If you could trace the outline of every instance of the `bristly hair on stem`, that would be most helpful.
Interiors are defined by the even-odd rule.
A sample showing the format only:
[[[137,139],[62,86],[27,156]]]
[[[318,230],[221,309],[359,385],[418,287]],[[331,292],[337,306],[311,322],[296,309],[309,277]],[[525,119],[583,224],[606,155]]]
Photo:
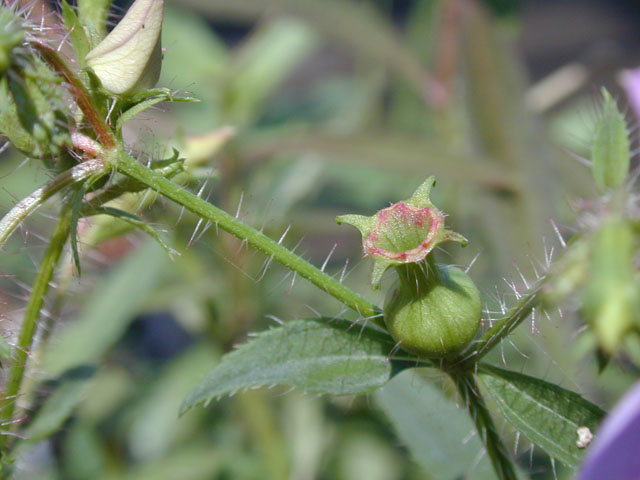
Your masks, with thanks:
[[[489,458],[499,479],[500,480],[517,480],[517,477],[513,461],[496,428],[490,413],[485,403],[473,373],[450,374],[463,403],[466,405],[466,406],[471,417],[475,423],[478,434],[486,449]]]

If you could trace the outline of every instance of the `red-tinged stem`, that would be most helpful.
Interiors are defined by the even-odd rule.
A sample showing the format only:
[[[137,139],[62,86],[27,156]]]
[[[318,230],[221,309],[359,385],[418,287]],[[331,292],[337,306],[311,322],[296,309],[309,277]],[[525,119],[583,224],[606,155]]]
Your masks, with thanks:
[[[70,92],[87,119],[95,133],[98,140],[106,150],[110,150],[115,147],[116,141],[113,133],[96,107],[91,96],[81,81],[69,67],[66,62],[57,51],[42,43],[38,42],[32,42],[32,46],[38,50],[44,61],[66,80]]]

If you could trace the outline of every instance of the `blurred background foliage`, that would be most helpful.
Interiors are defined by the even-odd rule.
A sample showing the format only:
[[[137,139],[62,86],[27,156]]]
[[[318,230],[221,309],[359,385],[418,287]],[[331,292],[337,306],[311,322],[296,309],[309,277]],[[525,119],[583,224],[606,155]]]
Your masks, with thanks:
[[[164,157],[175,146],[186,156],[192,174],[183,178],[185,185],[301,253],[380,305],[384,296],[368,289],[369,262],[363,261],[358,234],[334,224],[334,216],[348,212],[368,214],[410,194],[430,174],[438,178],[434,202],[449,215],[450,227],[470,238],[470,246],[439,253],[465,266],[478,256],[470,273],[483,289],[488,311],[498,308],[498,297],[511,291],[506,283],[535,278],[536,265],[560,247],[549,220],[554,218],[567,238],[581,199],[595,196],[589,170],[573,157],[587,154],[595,111],[594,94],[603,83],[624,103],[616,75],[637,62],[640,11],[634,2],[467,0],[176,0],[167,4],[163,43],[166,49],[160,85],[193,93],[201,103],[159,108],[128,124],[124,137],[141,160]],[[162,249],[114,219],[81,224],[83,276],[77,277],[69,254],[46,304],[47,323],[40,336],[51,336],[50,346],[32,351],[30,381],[34,408],[25,420],[29,439],[20,444],[19,479],[306,479],[371,480],[492,478],[468,418],[450,399],[453,390],[433,371],[411,371],[369,397],[326,399],[278,389],[248,391],[177,416],[181,400],[226,351],[276,321],[345,313],[337,302],[231,237],[147,192],[127,197],[126,203],[163,231],[166,241],[180,254],[171,260]],[[536,318],[524,325],[494,355],[493,361],[578,391],[607,409],[638,375],[629,362],[619,358],[601,375],[580,333],[583,322],[568,307],[547,318]],[[2,329],[9,338],[15,333],[57,206],[54,200],[15,235],[0,257]],[[18,153],[6,150],[0,158],[0,206],[4,211],[47,179],[36,162],[24,163]],[[554,478],[554,467],[544,455],[505,427],[504,432],[523,469],[535,479]],[[115,12],[122,12],[128,2],[116,2]],[[559,478],[571,476],[555,465]]]

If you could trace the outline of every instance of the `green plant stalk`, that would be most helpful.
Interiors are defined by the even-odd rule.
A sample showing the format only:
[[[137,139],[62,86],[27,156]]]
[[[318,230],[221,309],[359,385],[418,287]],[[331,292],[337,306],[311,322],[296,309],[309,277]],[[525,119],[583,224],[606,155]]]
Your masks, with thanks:
[[[478,385],[472,373],[458,373],[450,375],[463,401],[466,405],[469,413],[475,424],[480,438],[485,446],[487,453],[499,480],[517,480],[515,468],[507,449],[499,435],[489,411],[479,390]]]
[[[73,184],[83,181],[95,174],[104,170],[105,164],[102,159],[90,159],[70,169],[63,172],[19,202],[0,220],[0,247],[2,247],[11,234],[20,224],[28,216],[47,200],[62,189]]]
[[[369,318],[380,327],[384,325],[381,315],[380,309],[336,280],[277,242],[232,216],[141,164],[123,152],[114,166],[116,170],[140,182],[197,215],[217,225],[224,230],[242,240],[267,255],[311,282],[365,318]]]
[[[478,341],[474,344],[474,348],[472,352],[464,357],[457,365],[462,371],[466,367],[473,368],[481,358],[490,351],[504,338],[508,335],[527,318],[540,302],[541,291],[544,279],[523,295],[515,305],[510,308],[506,316],[496,321],[490,329],[486,331]]]
[[[11,365],[8,374],[6,391],[0,403],[0,417],[4,425],[2,430],[7,433],[11,428],[13,417],[23,381],[26,365],[40,317],[40,312],[54,272],[70,232],[71,224],[71,210],[65,206],[60,213],[59,219],[51,238],[32,288],[23,319],[17,342],[13,349]],[[4,453],[11,437],[0,433],[0,452]]]

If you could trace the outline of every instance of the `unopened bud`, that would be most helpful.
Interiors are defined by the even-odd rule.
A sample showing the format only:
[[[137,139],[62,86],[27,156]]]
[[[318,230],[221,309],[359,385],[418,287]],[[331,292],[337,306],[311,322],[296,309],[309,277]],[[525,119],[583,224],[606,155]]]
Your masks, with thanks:
[[[164,14],[164,0],[136,0],[116,27],[92,50],[86,55],[86,62],[92,68],[106,90],[114,94],[125,94],[154,86],[157,82],[160,74],[162,57],[161,44],[161,33]]]

